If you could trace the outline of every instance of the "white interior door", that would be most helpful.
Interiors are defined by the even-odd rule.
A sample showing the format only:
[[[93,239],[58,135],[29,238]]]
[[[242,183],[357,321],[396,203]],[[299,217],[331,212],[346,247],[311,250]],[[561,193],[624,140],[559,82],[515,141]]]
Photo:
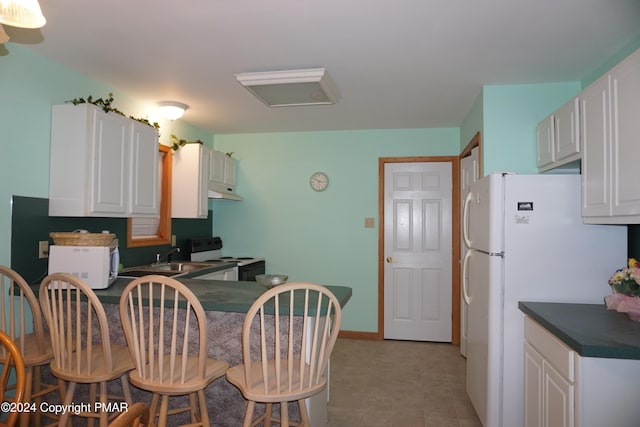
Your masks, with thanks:
[[[416,162],[412,163],[386,163],[384,173],[384,219],[384,243],[385,253],[384,276],[384,339],[451,342],[452,307],[452,165],[448,162]]]
[[[479,147],[476,147],[471,150],[471,155],[461,159],[460,164],[460,206],[463,207],[465,199],[470,190],[471,184],[477,180],[479,175],[478,162]],[[463,356],[466,356],[467,344],[467,328],[468,306],[464,299],[463,293],[461,291],[460,306],[461,304],[460,317],[460,351]],[[461,238],[460,249],[461,247],[460,256],[461,280],[463,284],[469,278],[465,278],[462,269],[462,262],[468,250],[466,245],[462,236],[463,218],[461,215],[461,229],[460,234]]]

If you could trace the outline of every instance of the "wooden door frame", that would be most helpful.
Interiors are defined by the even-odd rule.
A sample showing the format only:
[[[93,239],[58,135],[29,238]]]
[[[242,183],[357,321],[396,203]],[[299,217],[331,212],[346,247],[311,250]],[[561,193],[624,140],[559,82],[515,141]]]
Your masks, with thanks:
[[[459,196],[460,192],[459,183],[459,156],[431,156],[427,157],[389,157],[379,158],[379,204],[378,263],[378,330],[375,338],[380,340],[384,339],[384,257],[385,252],[384,243],[384,230],[385,226],[384,209],[384,192],[385,186],[384,175],[384,168],[386,163],[431,163],[438,162],[451,164],[452,184],[452,216],[451,220],[452,250],[451,266],[452,272],[452,344],[459,345],[460,339],[460,272],[458,266],[458,261],[460,254],[459,214],[460,209]]]

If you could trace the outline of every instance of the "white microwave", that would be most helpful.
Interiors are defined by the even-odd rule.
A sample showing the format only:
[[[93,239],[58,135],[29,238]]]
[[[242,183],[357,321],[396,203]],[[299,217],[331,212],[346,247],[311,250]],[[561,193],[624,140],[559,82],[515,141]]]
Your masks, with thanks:
[[[93,289],[105,289],[115,281],[117,277],[119,262],[119,254],[117,245],[107,246],[71,246],[51,245],[49,255],[49,265],[48,270],[49,274],[58,272],[70,274],[79,278],[85,282]]]

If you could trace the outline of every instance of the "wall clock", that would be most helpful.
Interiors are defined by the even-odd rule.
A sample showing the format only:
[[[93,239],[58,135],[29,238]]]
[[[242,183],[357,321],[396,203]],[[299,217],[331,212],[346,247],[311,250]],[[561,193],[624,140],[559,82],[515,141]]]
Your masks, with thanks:
[[[318,191],[323,191],[327,188],[329,181],[327,174],[323,172],[316,172],[311,175],[310,180],[310,185],[313,190]]]

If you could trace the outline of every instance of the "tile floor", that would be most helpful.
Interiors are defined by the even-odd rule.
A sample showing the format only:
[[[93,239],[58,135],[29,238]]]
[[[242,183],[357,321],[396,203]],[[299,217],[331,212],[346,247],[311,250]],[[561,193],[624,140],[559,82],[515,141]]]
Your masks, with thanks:
[[[441,427],[482,427],[480,422],[465,392],[465,359],[460,355],[458,347],[447,344],[400,341],[376,341],[345,339],[339,338],[332,354],[330,375],[331,391],[329,407],[329,427]]]

